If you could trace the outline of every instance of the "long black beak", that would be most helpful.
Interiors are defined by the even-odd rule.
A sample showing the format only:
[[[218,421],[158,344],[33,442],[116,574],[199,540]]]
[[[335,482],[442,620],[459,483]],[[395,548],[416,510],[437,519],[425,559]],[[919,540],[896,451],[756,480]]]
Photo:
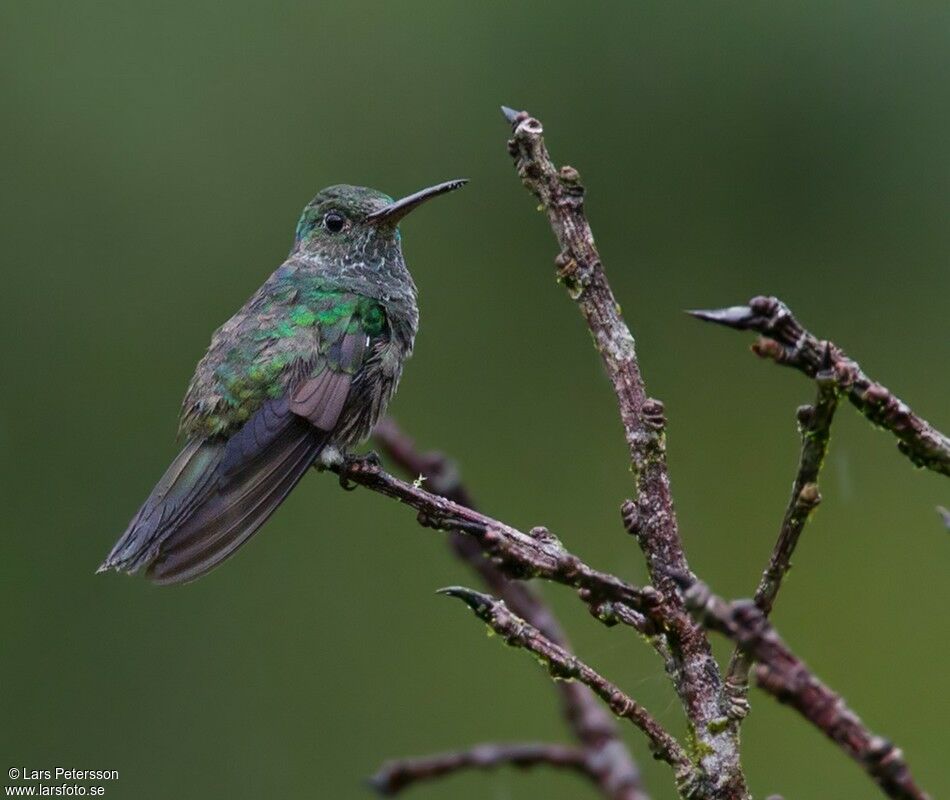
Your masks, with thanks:
[[[373,222],[386,222],[390,224],[395,224],[413,210],[431,198],[459,189],[467,183],[467,179],[457,179],[435,185],[421,190],[395,201],[387,206],[369,215],[366,220]]]

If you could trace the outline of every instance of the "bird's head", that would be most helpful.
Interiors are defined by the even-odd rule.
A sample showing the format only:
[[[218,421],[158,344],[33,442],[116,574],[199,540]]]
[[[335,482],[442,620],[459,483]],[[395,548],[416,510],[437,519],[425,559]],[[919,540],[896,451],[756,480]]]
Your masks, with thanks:
[[[429,187],[397,200],[375,189],[346,185],[331,186],[319,192],[304,210],[297,225],[294,250],[325,256],[384,254],[390,248],[399,248],[398,224],[403,217],[428,200],[463,186],[468,181],[459,179]]]

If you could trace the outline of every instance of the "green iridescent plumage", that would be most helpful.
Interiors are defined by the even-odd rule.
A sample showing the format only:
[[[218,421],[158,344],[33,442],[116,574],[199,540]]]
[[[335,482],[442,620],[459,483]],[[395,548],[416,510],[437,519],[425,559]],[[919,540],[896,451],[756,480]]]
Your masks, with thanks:
[[[317,459],[328,462],[367,437],[396,389],[405,360],[411,353],[418,320],[415,286],[402,258],[398,220],[427,199],[459,187],[463,182],[450,182],[395,201],[378,190],[339,185],[321,191],[305,209],[297,225],[292,253],[237,313],[215,332],[208,350],[197,366],[183,403],[180,430],[187,442],[100,568],[134,572],[144,566],[157,583],[181,583],[200,577],[237,550],[266,520]]]
[[[277,280],[272,287],[267,287],[259,312],[243,326],[252,330],[236,342],[227,338],[223,355],[213,346],[207,358],[215,363],[212,382],[204,380],[200,368],[185,400],[181,428],[184,436],[225,434],[242,424],[267,400],[278,398],[287,392],[292,382],[303,377],[311,377],[327,366],[354,375],[360,364],[340,361],[334,347],[345,337],[360,334],[372,340],[383,333],[386,323],[385,310],[379,301],[364,296],[323,288],[318,281],[293,273]]]

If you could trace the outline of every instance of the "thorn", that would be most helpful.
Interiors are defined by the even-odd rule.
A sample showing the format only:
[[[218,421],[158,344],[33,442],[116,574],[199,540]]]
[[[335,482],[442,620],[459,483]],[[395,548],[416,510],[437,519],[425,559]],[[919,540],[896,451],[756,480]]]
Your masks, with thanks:
[[[703,310],[703,309],[689,310],[685,312],[700,320],[711,322],[742,330],[748,329],[753,320],[757,319],[757,314],[748,306],[733,306],[727,308]]]
[[[449,586],[437,590],[437,593],[460,599],[477,612],[490,607],[494,603],[494,599],[489,595],[481,593],[463,586]]]
[[[456,585],[441,588],[436,590],[436,594],[441,594],[453,597],[464,597],[470,594],[479,594],[470,588]]]
[[[500,107],[502,113],[508,122],[513,125],[517,123],[519,116],[523,113],[504,105]]]

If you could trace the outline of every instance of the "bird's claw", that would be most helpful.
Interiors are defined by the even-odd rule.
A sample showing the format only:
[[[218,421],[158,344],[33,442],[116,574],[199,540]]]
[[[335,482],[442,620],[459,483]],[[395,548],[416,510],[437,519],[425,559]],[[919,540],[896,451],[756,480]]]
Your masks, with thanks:
[[[379,468],[381,464],[379,456],[374,450],[362,455],[349,454],[345,455],[339,471],[339,478],[340,486],[346,491],[352,491],[356,489],[356,484],[351,480],[353,475],[363,472],[368,472]]]

